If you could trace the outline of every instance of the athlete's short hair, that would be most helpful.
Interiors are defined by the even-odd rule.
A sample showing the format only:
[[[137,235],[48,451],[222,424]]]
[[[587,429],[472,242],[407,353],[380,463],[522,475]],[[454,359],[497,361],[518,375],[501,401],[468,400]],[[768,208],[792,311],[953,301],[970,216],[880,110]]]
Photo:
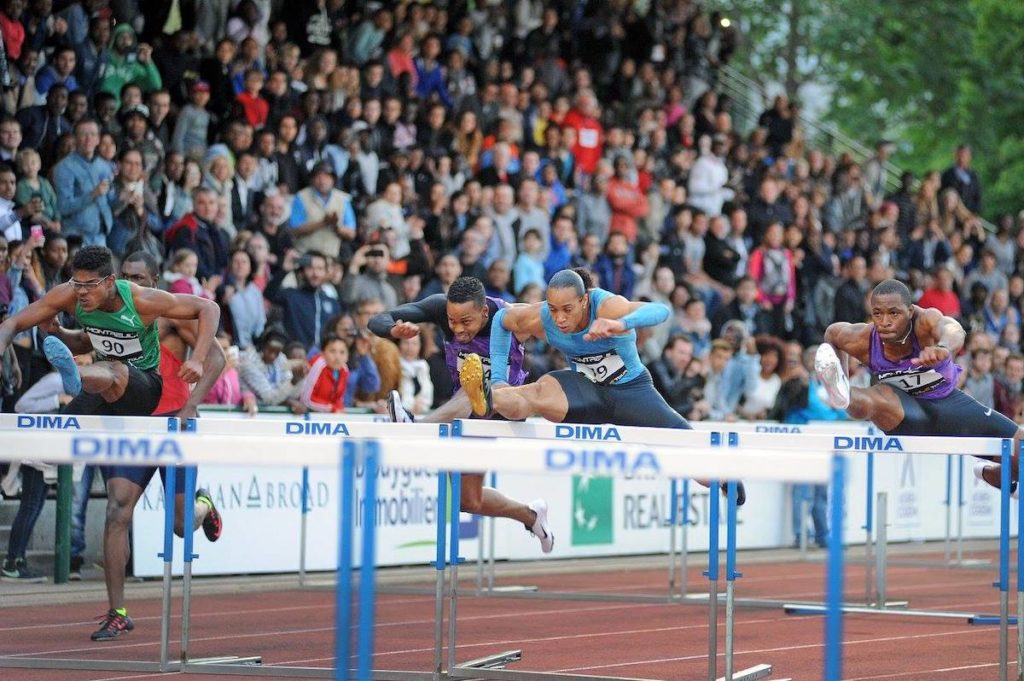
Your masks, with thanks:
[[[478,278],[466,276],[457,278],[450,286],[447,295],[447,301],[451,303],[459,304],[467,302],[472,302],[478,307],[482,307],[486,302],[486,295],[483,283]]]
[[[903,304],[909,306],[912,304],[912,296],[908,287],[903,283],[894,279],[887,279],[876,285],[871,294],[872,298],[881,295],[890,295],[894,294],[899,296]]]
[[[140,262],[145,266],[147,271],[152,277],[157,278],[160,273],[160,264],[152,254],[144,251],[135,251],[124,258],[122,264],[130,262]]]
[[[572,288],[577,296],[582,297],[585,293],[587,288],[583,279],[580,274],[573,270],[569,269],[565,269],[560,271],[553,275],[548,284],[548,289],[561,289]]]
[[[90,245],[82,248],[77,251],[72,261],[72,271],[82,271],[95,272],[101,277],[106,277],[113,274],[113,256],[111,251],[104,246]]]

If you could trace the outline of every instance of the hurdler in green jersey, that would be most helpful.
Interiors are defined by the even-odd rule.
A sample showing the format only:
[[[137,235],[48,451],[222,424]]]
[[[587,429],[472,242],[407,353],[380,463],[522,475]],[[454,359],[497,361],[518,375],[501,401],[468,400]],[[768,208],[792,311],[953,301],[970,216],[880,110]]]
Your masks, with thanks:
[[[78,250],[72,262],[72,276],[68,282],[55,286],[40,299],[0,324],[0,354],[5,350],[16,333],[38,326],[51,335],[44,340],[44,349],[50,362],[63,375],[65,392],[76,397],[66,408],[67,413],[90,414],[150,415],[158,404],[162,387],[159,371],[159,339],[156,321],[158,317],[198,321],[197,341],[190,358],[183,363],[179,375],[186,383],[196,383],[202,376],[219,320],[219,309],[213,302],[193,296],[178,296],[152,288],[145,288],[115,278],[112,253],[104,247],[90,246]],[[56,322],[56,316],[62,312],[74,315],[85,333],[65,333]],[[73,355],[96,352],[97,362],[79,369],[74,365]]]
[[[74,316],[88,337],[98,361],[123,361],[142,371],[153,371],[159,367],[160,356],[158,331],[156,323],[145,324],[135,307],[130,284],[127,280],[114,280],[114,287],[123,307],[110,313],[102,309],[86,310],[76,302]]]
[[[70,414],[113,414],[131,416],[150,416],[159,404],[163,385],[160,374],[159,318],[198,321],[191,357],[184,361],[177,375],[188,384],[196,384],[190,402],[199,403],[223,366],[214,337],[219,321],[219,306],[196,296],[174,294],[114,278],[112,253],[104,247],[90,246],[80,249],[72,261],[72,279],[53,288],[41,298],[0,325],[0,356],[16,333],[38,326],[49,334],[43,341],[44,353],[62,377],[65,393],[75,396],[63,411]],[[139,468],[111,466],[103,468],[108,497],[104,535],[104,566],[110,607],[91,639],[98,641],[111,640],[135,627],[124,606],[124,572],[128,557],[128,533],[132,512],[149,478]],[[179,481],[179,492],[175,502],[175,533],[183,536],[183,481]],[[59,312],[74,314],[82,330],[61,329],[55,318]],[[201,522],[213,507],[212,502],[198,498],[196,518]],[[95,353],[97,361],[78,369],[73,355]],[[194,407],[177,412],[182,419],[195,415]]]

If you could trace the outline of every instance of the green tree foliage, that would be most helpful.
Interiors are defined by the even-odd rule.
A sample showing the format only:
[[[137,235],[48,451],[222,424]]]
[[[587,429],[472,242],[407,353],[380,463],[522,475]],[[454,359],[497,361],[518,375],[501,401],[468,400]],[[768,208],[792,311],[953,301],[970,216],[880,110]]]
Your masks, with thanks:
[[[968,142],[974,149],[974,164],[983,179],[985,216],[993,220],[1000,213],[1024,209],[1024,56],[1024,1],[1014,0],[724,0],[715,6],[738,17],[746,38],[732,65],[762,83],[770,82],[799,86],[811,80],[832,92],[828,117],[849,135],[869,145],[882,136],[899,142],[895,163],[919,172],[949,166],[957,143]],[[794,42],[800,46],[792,59]]]

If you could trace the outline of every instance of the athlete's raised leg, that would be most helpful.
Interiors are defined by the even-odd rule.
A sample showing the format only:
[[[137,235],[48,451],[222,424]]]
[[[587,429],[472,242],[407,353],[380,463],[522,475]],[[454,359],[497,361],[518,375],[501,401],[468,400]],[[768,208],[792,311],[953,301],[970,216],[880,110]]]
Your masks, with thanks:
[[[119,362],[97,362],[80,369],[83,391],[102,396],[106,402],[116,402],[123,396],[128,385],[129,373],[127,365]]]
[[[510,420],[522,420],[534,416],[540,416],[550,421],[561,422],[566,418],[569,408],[568,400],[559,382],[549,374],[542,376],[537,382],[521,386],[496,386],[492,391],[492,386],[485,380],[482,362],[478,356],[471,355],[464,360],[460,373],[460,381],[475,414],[482,416],[488,415],[493,411]]]
[[[894,389],[884,385],[877,385],[867,388],[851,387],[844,367],[830,344],[822,343],[818,348],[815,358],[815,370],[827,393],[829,404],[838,409],[845,409],[852,418],[863,420],[869,420],[885,432],[889,432],[897,428],[903,421],[905,416],[902,404]]]
[[[120,362],[100,361],[81,367],[77,365],[71,352],[56,336],[48,336],[43,343],[44,353],[51,364],[61,375],[64,391],[73,397],[83,391],[87,393],[100,395],[107,402],[115,402],[123,396],[129,382],[129,374],[127,366]]]
[[[521,420],[534,416],[540,416],[551,422],[562,422],[566,418],[569,408],[568,400],[562,387],[556,379],[546,374],[534,383],[516,387],[502,386],[495,388],[492,393],[493,410],[509,420]]]
[[[870,421],[884,432],[889,432],[895,429],[903,422],[905,415],[901,401],[893,388],[883,385],[876,385],[866,388],[854,387],[850,389],[850,403],[846,410],[852,418]]]

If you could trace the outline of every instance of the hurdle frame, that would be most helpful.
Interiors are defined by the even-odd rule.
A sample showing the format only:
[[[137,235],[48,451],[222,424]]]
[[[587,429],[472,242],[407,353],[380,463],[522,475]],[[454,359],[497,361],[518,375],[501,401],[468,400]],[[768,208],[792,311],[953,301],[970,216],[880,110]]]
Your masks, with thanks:
[[[206,463],[238,463],[227,452],[229,444],[248,451],[247,465],[279,465],[266,439],[249,436],[164,436],[157,441],[149,434],[125,432],[105,439],[91,436],[88,440],[103,443],[130,442],[134,447],[144,442],[164,447],[173,444],[170,450],[177,464],[188,465],[200,460]],[[728,457],[715,457],[717,461],[709,462],[710,449],[675,449],[671,458],[674,466],[680,466],[678,454],[688,455],[686,462],[695,475],[706,476],[721,469],[728,477],[735,477],[755,462],[764,463],[770,452],[747,451]],[[790,463],[782,468],[773,456],[773,470],[765,471],[764,476],[790,475],[797,479],[814,479],[813,464],[823,471],[826,457],[795,453],[790,455]],[[361,575],[360,602],[373,598],[373,522],[364,525],[364,570]],[[445,447],[445,463],[456,469],[472,469],[479,461],[479,450],[473,443],[463,442]],[[393,465],[423,467],[423,450],[410,444],[416,441],[404,440],[401,446],[396,442],[384,442],[392,449],[386,460]],[[523,464],[512,461],[514,457],[508,456],[510,469],[522,472],[552,470],[550,461],[541,465],[541,457],[553,447],[564,447],[564,443],[539,441],[528,444],[534,456]],[[340,458],[327,452],[333,448],[331,442],[307,440],[296,464],[324,465]],[[75,445],[80,438],[77,434],[50,433],[55,455],[46,454],[46,458],[60,461],[75,457]],[[364,634],[361,638],[356,672],[359,679],[380,678],[365,665],[372,646]],[[214,673],[251,674],[256,669],[233,665],[218,670],[219,664],[210,662],[184,671],[200,673]],[[472,669],[453,673],[478,678],[510,678],[509,673],[519,678],[528,673]],[[38,435],[17,432],[10,437],[14,445],[25,445],[39,440]],[[513,453],[522,456],[524,445],[522,441],[505,442],[503,448],[506,455]],[[306,676],[303,669],[274,667],[277,676]],[[352,448],[381,444],[362,440],[347,440],[343,445],[350,457]],[[360,607],[361,630],[367,630],[367,621],[372,615],[372,608]],[[566,679],[622,679],[618,677],[562,675]],[[639,453],[651,454],[642,446],[629,446],[634,457]],[[364,475],[364,485],[377,485],[376,475]],[[341,664],[336,673],[343,676],[350,673],[349,664]],[[437,444],[436,438],[420,443],[424,449]],[[340,608],[337,616],[345,618],[348,608]],[[146,466],[161,462],[148,461],[134,461]],[[373,495],[368,491],[363,502],[372,501]],[[343,626],[338,629],[347,636],[348,628]],[[344,571],[338,587],[346,581]],[[265,665],[260,671],[267,673],[270,669]],[[546,675],[540,678],[559,678]],[[453,460],[457,453],[462,458]]]
[[[199,460],[209,463],[237,463],[227,458],[224,452],[229,444],[251,447],[256,452],[251,454],[250,465],[279,464],[274,458],[275,453],[259,451],[261,446],[265,449],[266,442],[258,438],[243,436],[228,437],[212,436],[198,438],[185,434],[163,433],[160,443],[174,442],[181,461],[175,462],[185,466]],[[1005,679],[1007,672],[1007,645],[1008,641],[1007,622],[1009,618],[1008,589],[1009,574],[1008,567],[1009,545],[1009,494],[1010,462],[1014,441],[1006,439],[1001,440],[987,439],[999,443],[1001,460],[1003,464],[1000,503],[1001,514],[1000,539],[1000,578],[999,585],[1001,593],[1000,669],[1001,679]],[[49,433],[55,453],[51,456],[48,448],[43,456],[47,459],[62,462],[73,461],[76,457],[73,446],[78,438],[77,434],[65,433]],[[834,541],[830,548],[830,575],[829,602],[826,608],[830,623],[837,614],[840,630],[842,609],[838,596],[831,585],[836,581],[841,585],[841,572],[840,580],[835,580],[831,567],[834,559],[841,568],[842,562],[841,541]],[[313,461],[310,465],[337,465],[338,456],[326,454],[331,444],[322,440],[309,439],[310,444],[327,445],[316,447],[304,447],[299,463]],[[445,459],[445,467],[469,468],[473,466],[468,457],[472,449],[452,443],[451,447],[445,449],[454,449],[445,454],[453,459]],[[753,461],[755,454],[762,457],[762,461],[769,458],[774,461],[782,454],[753,446],[748,451],[746,444],[756,444],[756,438],[749,438],[741,450],[737,451],[737,460],[746,457],[746,463]],[[422,457],[423,453],[419,451],[414,454],[408,451],[395,450],[386,456],[384,460],[399,466],[406,465],[423,467],[422,459],[412,460],[412,456]],[[39,436],[31,433],[11,433],[7,441],[23,451],[37,443]],[[742,473],[740,464],[735,461],[730,461],[730,457],[707,457],[718,459],[715,463],[724,469],[729,468],[722,477],[739,477]],[[911,451],[923,453],[941,452],[942,448],[936,444],[934,447],[924,444],[928,442],[938,442],[949,438],[910,437],[899,440],[919,440],[921,449]],[[804,436],[805,444],[812,450],[828,452],[836,451],[823,440],[811,442],[815,436]],[[962,454],[975,455],[979,453],[964,444],[971,442],[978,443],[987,440],[982,438],[958,438],[959,450],[972,449]],[[833,508],[833,533],[841,527],[841,503],[834,503]],[[154,433],[140,433],[128,432],[120,434],[120,439],[132,437],[140,441],[154,439]],[[364,532],[370,531],[369,542],[364,536],[364,546],[370,546],[370,569],[373,570],[372,541],[372,523],[364,527]],[[842,481],[842,456],[834,457],[836,472],[835,480]],[[1018,560],[1018,609],[1021,605],[1022,562]],[[360,598],[373,597],[372,583],[370,587],[360,586]],[[565,442],[553,441],[548,443],[542,441],[533,443],[533,447],[550,446],[557,445],[564,448]],[[349,452],[362,443],[367,447],[369,443],[359,440],[345,441]],[[505,448],[506,453],[521,450],[523,446],[522,442],[516,442],[514,446],[506,443]],[[831,679],[836,672],[836,666],[826,662],[826,677]],[[705,476],[708,469],[700,469],[694,464],[693,476]],[[360,679],[372,677],[359,665],[358,670]],[[376,476],[366,476],[364,483],[377,485]],[[836,493],[841,502],[842,485],[836,483]],[[1018,522],[1024,515],[1024,510],[1018,505]],[[622,446],[634,452],[639,448],[635,445]],[[162,462],[140,461],[140,465],[151,465]],[[692,455],[697,448],[689,451],[683,447],[678,450]],[[360,645],[360,658],[364,657],[365,645]],[[835,640],[831,633],[835,627],[829,626],[831,644]],[[382,446],[394,448],[396,444],[385,442]],[[39,658],[31,659],[23,658],[18,661],[40,661]],[[339,672],[348,673],[347,663]],[[520,472],[534,471],[535,469],[523,468]],[[833,654],[830,646],[826,661]],[[279,672],[296,668],[277,668]],[[477,671],[476,676],[480,678],[487,677]],[[454,462],[456,453],[463,457]],[[360,615],[370,611],[360,608]],[[1018,542],[1018,559],[1022,550]],[[367,558],[367,552],[364,547],[364,562]],[[510,678],[507,676],[497,676],[494,678]],[[809,463],[813,457],[805,457]],[[239,673],[234,668],[231,673]],[[1021,637],[1018,631],[1018,643]],[[836,664],[841,665],[841,658]],[[380,447],[381,443],[373,443]],[[983,452],[990,455],[991,451]],[[982,445],[977,445],[979,451]],[[845,451],[857,451],[853,449]]]

